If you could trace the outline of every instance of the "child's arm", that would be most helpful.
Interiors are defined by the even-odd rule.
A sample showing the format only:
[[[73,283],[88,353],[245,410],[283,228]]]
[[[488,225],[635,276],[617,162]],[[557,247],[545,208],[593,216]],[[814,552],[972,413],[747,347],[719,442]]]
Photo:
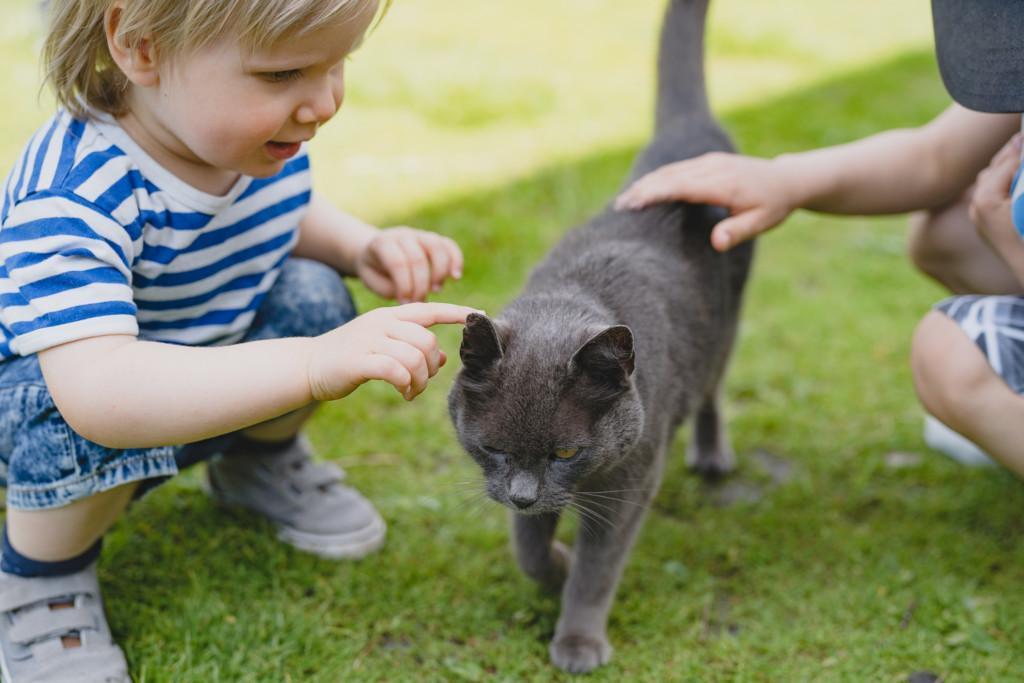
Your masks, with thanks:
[[[656,202],[676,200],[723,205],[733,214],[714,228],[712,244],[721,251],[779,224],[796,208],[843,214],[884,214],[936,207],[952,201],[969,186],[1003,143],[1020,127],[1020,117],[1012,114],[983,114],[955,105],[921,128],[888,131],[848,144],[782,156],[768,160],[730,154],[714,153],[664,166],[639,179],[618,198],[616,207],[634,209]]]
[[[430,292],[439,290],[446,278],[461,278],[463,263],[461,250],[453,240],[434,233],[406,227],[397,227],[380,230],[338,210],[322,197],[314,194],[306,215],[301,223],[299,241],[293,253],[322,262],[345,274],[356,275],[375,293],[388,298],[396,298],[401,302],[422,301]]]
[[[434,335],[425,328],[438,323],[464,323],[472,308],[440,303],[419,303],[375,310],[318,337],[265,340],[220,347],[192,347],[144,341],[125,335],[110,335],[79,340],[38,352],[39,359],[48,387],[61,414],[75,430],[90,440],[112,448],[136,448],[185,443],[251,426],[286,413],[312,402],[342,398],[370,379],[381,379],[393,385],[409,400],[424,390],[428,381],[446,361]]]
[[[969,211],[970,219],[980,234],[1013,272],[1021,286],[1024,287],[1024,241],[1013,222],[1011,189],[1013,177],[1021,162],[1021,135],[1013,137],[978,176]]]

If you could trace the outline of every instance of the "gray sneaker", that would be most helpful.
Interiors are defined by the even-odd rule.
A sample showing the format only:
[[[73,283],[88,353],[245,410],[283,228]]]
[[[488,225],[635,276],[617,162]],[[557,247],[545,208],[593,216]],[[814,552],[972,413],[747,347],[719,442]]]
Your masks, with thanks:
[[[121,649],[113,642],[105,616],[94,564],[76,573],[67,576],[25,578],[0,572],[0,669],[4,683],[130,683],[125,657]],[[77,637],[80,646],[65,646],[63,637]]]
[[[302,550],[332,559],[353,559],[360,558],[380,548],[386,536],[386,525],[372,504],[354,489],[341,483],[344,477],[343,472],[336,464],[312,461],[310,443],[301,435],[290,448],[281,453],[261,454],[234,453],[229,457],[220,456],[208,464],[208,477],[211,497],[223,504],[243,507],[269,518],[277,527],[279,539]]]

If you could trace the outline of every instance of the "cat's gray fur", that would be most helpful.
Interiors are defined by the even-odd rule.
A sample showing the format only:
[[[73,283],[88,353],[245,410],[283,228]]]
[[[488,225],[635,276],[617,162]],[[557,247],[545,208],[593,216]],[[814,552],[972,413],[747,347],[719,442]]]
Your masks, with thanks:
[[[620,576],[643,517],[659,485],[666,455],[678,427],[692,414],[695,421],[690,452],[690,465],[709,477],[731,470],[734,459],[718,415],[717,396],[736,330],[742,292],[753,252],[750,242],[720,255],[709,246],[709,232],[723,212],[706,206],[665,204],[634,212],[606,211],[564,237],[532,274],[523,293],[495,320],[474,314],[466,325],[461,352],[463,367],[448,398],[459,441],[483,469],[489,496],[513,509],[514,552],[523,571],[538,582],[562,592],[562,610],[550,648],[552,662],[570,672],[587,672],[611,658],[605,625]],[[635,162],[630,180],[666,163],[717,150],[731,150],[731,143],[710,114],[703,79],[703,30],[707,0],[671,0],[663,24],[659,57],[659,85],[655,138]],[[581,526],[572,553],[552,539],[561,511],[567,507],[579,510]],[[580,449],[573,458],[557,458],[556,449]]]

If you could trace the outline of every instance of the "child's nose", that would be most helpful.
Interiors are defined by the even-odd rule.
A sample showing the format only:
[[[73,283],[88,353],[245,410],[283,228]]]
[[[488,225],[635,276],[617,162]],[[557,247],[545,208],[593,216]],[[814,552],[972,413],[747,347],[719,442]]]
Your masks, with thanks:
[[[343,98],[343,82],[339,79],[329,78],[318,84],[316,88],[310,91],[305,100],[296,113],[296,118],[299,123],[307,124],[311,123],[322,124],[327,122],[340,108]]]

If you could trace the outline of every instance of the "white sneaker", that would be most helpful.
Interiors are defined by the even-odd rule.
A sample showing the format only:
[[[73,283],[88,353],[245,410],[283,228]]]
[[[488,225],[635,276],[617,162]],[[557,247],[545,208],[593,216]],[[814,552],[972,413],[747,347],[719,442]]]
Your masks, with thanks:
[[[931,448],[944,454],[965,465],[972,467],[992,467],[998,465],[995,461],[975,444],[931,415],[926,413],[924,424],[924,441]]]

